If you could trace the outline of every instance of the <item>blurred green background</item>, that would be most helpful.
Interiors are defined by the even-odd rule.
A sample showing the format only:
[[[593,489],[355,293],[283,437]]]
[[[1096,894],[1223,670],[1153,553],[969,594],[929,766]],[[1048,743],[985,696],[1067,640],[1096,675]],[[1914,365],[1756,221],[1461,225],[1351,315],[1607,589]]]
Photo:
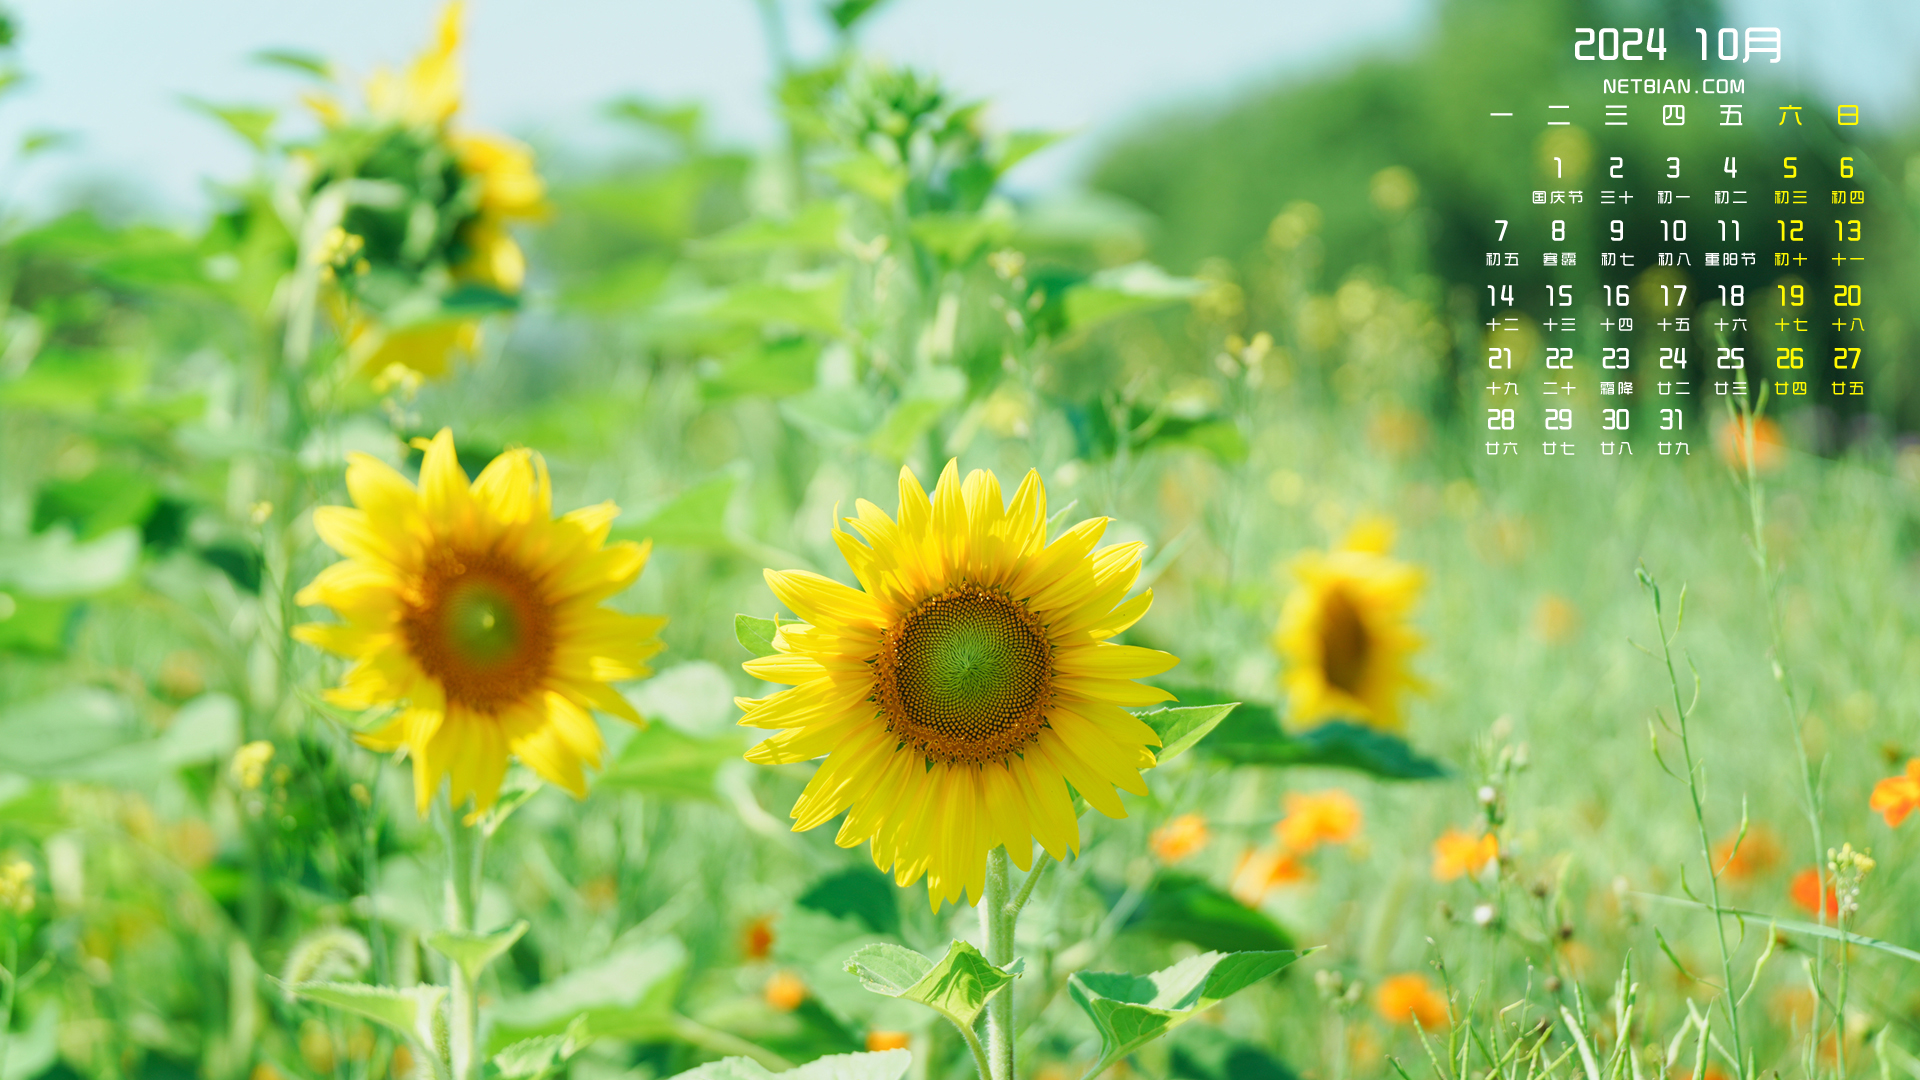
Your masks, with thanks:
[[[606,725],[615,755],[585,803],[542,790],[512,820],[490,865],[482,922],[533,924],[484,984],[498,1044],[588,1015],[597,1039],[561,1067],[577,1078],[664,1077],[749,1043],[796,1063],[906,1033],[921,1077],[965,1076],[971,1064],[953,1033],[858,987],[844,957],[877,939],[935,952],[976,918],[893,887],[824,831],[789,834],[785,814],[811,769],[748,767],[732,696],[764,691],[740,672],[733,614],[776,615],[763,566],[848,575],[829,535],[833,514],[862,496],[889,508],[902,463],[930,484],[947,457],[1008,476],[1039,467],[1055,506],[1114,517],[1108,540],[1145,540],[1156,607],[1128,638],[1183,657],[1165,681],[1185,698],[1246,701],[1229,725],[1159,771],[1123,821],[1083,818],[1086,852],[1045,885],[1023,926],[1031,1076],[1077,1077],[1098,1044],[1059,988],[1071,969],[1148,971],[1204,948],[1328,947],[1121,1067],[1156,1078],[1365,1077],[1438,1069],[1373,995],[1383,978],[1443,965],[1466,1029],[1502,1045],[1564,1005],[1650,1070],[1719,972],[1710,919],[1638,894],[1700,895],[1706,872],[1672,734],[1649,721],[1674,703],[1640,566],[1687,604],[1678,650],[1712,839],[1767,836],[1722,883],[1727,906],[1805,922],[1788,883],[1845,840],[1877,857],[1849,924],[1896,945],[1920,946],[1910,835],[1867,812],[1867,791],[1914,754],[1920,406],[1913,338],[1920,139],[1910,93],[1920,26],[1909,6],[1480,0],[1301,6],[774,4],[474,7],[467,117],[528,136],[550,186],[551,221],[521,230],[530,276],[471,362],[411,393],[357,379],[324,330],[311,367],[292,371],[282,349],[296,249],[275,184],[316,126],[295,103],[319,55],[356,72],[406,57],[432,21],[428,5],[17,6],[0,135],[15,140],[0,284],[0,852],[34,867],[34,904],[6,919],[8,1045],[0,1076],[366,1078],[406,1071],[379,1028],[286,996],[267,979],[338,961],[349,975],[402,985],[434,975],[439,841],[414,815],[406,769],[361,750],[315,695],[339,669],[286,643],[294,590],[330,560],[307,524],[312,505],[340,502],[348,450],[417,466],[405,439],[453,426],[470,473],[512,444],[546,455],[561,508],[616,499],[619,537],[654,540],[654,562],[619,607],[671,616],[656,677],[629,689],[652,728]],[[1733,467],[1717,397],[1694,397],[1690,458],[1489,463],[1483,451],[1479,292],[1490,223],[1537,183],[1539,132],[1487,133],[1486,106],[1591,98],[1597,73],[1570,58],[1570,26],[1665,25],[1679,76],[1694,26],[1784,25],[1793,61],[1749,81],[1751,99],[1861,100],[1869,207],[1867,397],[1775,404],[1756,496]],[[1399,525],[1395,553],[1427,574],[1406,740],[1329,747],[1286,734],[1272,635],[1294,557],[1380,515]],[[1909,959],[1781,930],[1743,1008],[1760,1067],[1826,1075],[1920,1075],[1920,987]],[[1302,882],[1236,894],[1244,855],[1268,848],[1285,792],[1347,789],[1366,813],[1360,840],[1316,853]],[[1434,881],[1431,847],[1446,827],[1495,831],[1502,862],[1477,879]],[[1195,853],[1157,852],[1150,834],[1184,812],[1204,815],[1211,838]],[[1583,131],[1593,153],[1664,157],[1660,131]],[[1777,155],[1778,131],[1714,134],[1713,154]],[[1740,925],[1739,987],[1776,937],[1759,918]],[[1628,1030],[1605,1030],[1624,963],[1641,1003]],[[276,753],[253,785],[232,765],[237,748],[264,739]],[[1831,995],[1812,1008],[1807,962]]]

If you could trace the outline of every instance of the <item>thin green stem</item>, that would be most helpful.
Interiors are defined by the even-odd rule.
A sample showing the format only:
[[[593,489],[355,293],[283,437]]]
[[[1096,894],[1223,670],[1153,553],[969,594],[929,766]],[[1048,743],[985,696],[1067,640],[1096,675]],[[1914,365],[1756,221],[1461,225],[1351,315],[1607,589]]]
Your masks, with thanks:
[[[1011,913],[1015,918],[1024,909],[1041,877],[1052,863],[1051,857],[1042,857],[1028,874],[1011,902]]]
[[[1669,678],[1685,769],[1690,802],[1708,876],[1710,905],[1715,917],[1714,922],[1723,976],[1722,988],[1735,1057],[1745,1072],[1745,1055],[1738,1006],[1733,991],[1731,951],[1728,946],[1712,842],[1704,817],[1704,798],[1699,779],[1699,767],[1691,745],[1689,719],[1690,709],[1683,700],[1680,685],[1671,652],[1671,638],[1667,632],[1658,586],[1648,576],[1646,580],[1652,597],[1664,664]],[[1678,633],[1680,621],[1677,617],[1674,634]],[[1684,613],[1684,589],[1681,606]]]
[[[1736,431],[1742,434],[1741,450],[1747,499],[1752,553],[1766,603],[1772,650],[1772,673],[1782,693],[1786,724],[1794,745],[1799,768],[1803,806],[1809,825],[1816,870],[1825,864],[1826,853],[1820,803],[1805,739],[1797,695],[1786,668],[1784,627],[1778,599],[1778,580],[1772,571],[1765,530],[1765,501],[1755,457],[1757,438],[1756,423],[1766,404],[1768,388],[1763,382],[1758,407],[1748,407],[1742,398],[1736,411]],[[1818,989],[1819,974],[1824,968],[1824,940],[1815,938],[1814,979]],[[1819,1023],[1815,1020],[1816,1037],[1810,1040],[1806,1059],[1809,1075],[1813,1075]],[[1815,918],[1818,925],[1827,923],[1824,899],[1816,904]],[[1836,1009],[1834,1019],[1837,1037],[1843,1037],[1843,1019]],[[1816,1009],[1823,994],[1816,993]],[[1824,898],[1824,874],[1820,880]]]
[[[980,908],[983,932],[987,942],[986,957],[990,963],[1003,968],[1012,963],[1018,908],[1010,898],[1010,859],[1004,847],[997,847],[988,855],[984,896]],[[987,1007],[986,1080],[1014,1080],[1015,1036],[1011,987],[989,1000]]]
[[[467,934],[474,933],[485,835],[476,824],[467,824],[458,810],[445,803],[444,826],[448,852],[447,919],[449,929]],[[477,1080],[479,1075],[477,986],[460,963],[448,963],[451,994],[449,1000],[449,1055],[452,1080]]]

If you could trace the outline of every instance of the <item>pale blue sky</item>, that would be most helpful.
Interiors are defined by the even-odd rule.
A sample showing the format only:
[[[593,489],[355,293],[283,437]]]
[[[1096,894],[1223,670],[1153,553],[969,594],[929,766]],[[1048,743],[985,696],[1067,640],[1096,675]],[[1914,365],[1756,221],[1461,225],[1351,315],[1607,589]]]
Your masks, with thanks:
[[[295,98],[297,80],[247,60],[259,48],[294,47],[327,55],[351,72],[407,59],[425,39],[439,0],[11,0],[20,18],[22,60],[33,81],[0,106],[0,145],[14,146],[25,131],[54,129],[75,134],[73,145],[22,168],[9,164],[0,177],[18,205],[44,210],[99,177],[144,192],[147,211],[180,219],[204,212],[203,178],[244,175],[248,156],[230,135],[178,103],[182,95],[235,103],[287,103]],[[1408,40],[1422,31],[1432,0],[1181,0],[895,0],[874,17],[865,40],[889,59],[930,66],[963,93],[992,99],[998,125],[1078,131],[1083,137],[1024,166],[1023,184],[1037,187],[1069,179],[1091,148],[1141,110],[1224,96],[1242,87]],[[723,136],[746,144],[772,131],[764,96],[770,65],[752,0],[471,0],[468,121],[591,151],[614,146],[614,131],[595,117],[597,105],[624,94],[705,102]],[[1734,24],[1783,26],[1794,54],[1810,59],[1816,80],[1873,108],[1906,107],[1920,71],[1920,3],[1908,0],[1735,0]],[[801,0],[786,0],[801,51],[817,49],[826,37]]]

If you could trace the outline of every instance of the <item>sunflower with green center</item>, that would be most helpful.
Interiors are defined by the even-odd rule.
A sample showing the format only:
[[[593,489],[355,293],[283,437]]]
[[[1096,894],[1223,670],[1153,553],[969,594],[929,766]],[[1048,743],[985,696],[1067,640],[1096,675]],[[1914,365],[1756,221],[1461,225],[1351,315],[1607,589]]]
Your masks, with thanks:
[[[1127,599],[1140,574],[1143,543],[1096,547],[1109,519],[1085,520],[1048,543],[1046,496],[1038,474],[1031,471],[1007,503],[993,473],[975,470],[963,480],[949,461],[930,498],[909,469],[901,470],[898,520],[863,499],[834,537],[861,588],[804,571],[766,572],[773,593],[803,621],[779,626],[772,654],[744,664],[750,675],[791,688],[760,699],[739,699],[744,725],[779,730],[747,753],[763,765],[825,759],[792,809],[797,832],[848,814],[835,842],[846,848],[870,841],[874,862],[904,887],[926,876],[932,905],[983,895],[987,855],[1001,845],[1022,870],[1030,868],[1034,840],[1056,859],[1078,851],[1079,832],[1069,787],[1110,818],[1126,816],[1115,789],[1146,794],[1140,771],[1154,766],[1155,731],[1123,708],[1171,700],[1168,692],[1133,680],[1160,674],[1179,662],[1169,653],[1110,642],[1148,612],[1151,590]]]
[[[477,811],[494,804],[510,757],[579,798],[586,793],[584,768],[598,766],[605,745],[591,713],[596,710],[641,724],[639,713],[609,683],[646,677],[665,618],[622,614],[601,605],[640,577],[649,545],[606,541],[618,508],[609,502],[552,517],[550,482],[542,459],[525,448],[503,452],[470,484],[458,464],[452,434],[444,429],[425,446],[418,487],[369,455],[353,455],[345,479],[355,506],[316,508],[312,522],[321,539],[346,558],[326,568],[296,598],[301,605],[330,607],[341,622],[298,626],[296,638],[357,662],[326,699],[348,710],[395,706],[398,715],[359,740],[378,751],[406,750],[412,759],[417,803],[422,813],[446,779],[455,808],[471,799]]]
[[[1419,570],[1388,557],[1394,535],[1390,524],[1375,521],[1358,525],[1335,551],[1304,553],[1291,566],[1297,583],[1282,610],[1273,644],[1288,665],[1280,683],[1287,694],[1289,717],[1298,725],[1309,726],[1333,719],[1347,719],[1395,732],[1401,728],[1400,698],[1405,691],[1423,689],[1423,683],[1409,671],[1408,660],[1423,644],[1408,620],[1424,582]]]

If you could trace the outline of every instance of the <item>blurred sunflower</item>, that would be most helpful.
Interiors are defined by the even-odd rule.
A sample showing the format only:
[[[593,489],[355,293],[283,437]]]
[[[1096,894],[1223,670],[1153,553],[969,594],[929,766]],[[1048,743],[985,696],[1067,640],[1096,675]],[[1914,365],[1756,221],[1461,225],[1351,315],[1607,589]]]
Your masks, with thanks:
[[[302,606],[326,605],[344,621],[296,627],[298,639],[358,661],[326,699],[349,710],[395,704],[399,715],[359,741],[381,751],[407,750],[413,761],[416,800],[422,814],[446,777],[455,808],[471,798],[479,811],[494,803],[510,756],[577,797],[585,795],[584,767],[598,767],[603,744],[592,709],[642,723],[633,706],[607,683],[650,675],[644,661],[662,648],[656,636],[665,618],[620,614],[600,605],[639,578],[649,547],[631,542],[605,543],[618,509],[610,502],[552,518],[550,484],[542,459],[523,448],[496,457],[471,485],[458,464],[452,434],[444,429],[425,446],[418,489],[389,467],[366,455],[354,455],[345,476],[355,507],[321,507],[313,513],[314,529],[345,559],[325,569],[296,598]]]
[[[355,119],[332,96],[310,96],[308,102],[327,130],[323,140],[304,154],[314,167],[309,189],[316,194],[336,179],[363,179],[397,186],[401,198],[350,204],[342,214],[342,232],[352,240],[347,260],[321,253],[335,286],[329,302],[355,371],[384,382],[443,376],[456,358],[479,348],[482,312],[510,306],[526,280],[526,257],[507,229],[511,222],[543,220],[551,214],[530,148],[496,134],[453,130],[464,92],[459,53],[464,4],[456,0],[443,7],[434,41],[404,71],[376,70],[365,85],[366,115]]]
[[[744,725],[782,730],[751,749],[748,760],[770,765],[827,757],[792,809],[798,832],[848,813],[835,842],[846,848],[871,840],[873,861],[904,887],[926,875],[932,904],[982,895],[987,854],[1002,844],[1022,870],[1029,868],[1035,838],[1056,859],[1078,850],[1079,836],[1067,784],[1108,817],[1126,816],[1114,788],[1145,794],[1140,771],[1155,765],[1153,730],[1121,707],[1156,704],[1172,695],[1133,680],[1162,673],[1178,662],[1170,653],[1108,642],[1148,612],[1152,592],[1126,599],[1140,572],[1143,543],[1095,548],[1108,519],[1084,520],[1048,543],[1046,497],[1038,474],[1030,472],[1007,504],[994,474],[975,470],[962,483],[955,463],[948,462],[930,499],[910,470],[901,470],[898,521],[863,499],[850,523],[861,539],[835,527],[834,536],[862,589],[804,571],[766,572],[774,594],[804,621],[779,627],[771,654],[743,665],[756,678],[793,687],[758,700],[739,699]]]
[[[1356,527],[1335,551],[1303,553],[1291,565],[1297,584],[1284,606],[1272,644],[1289,665],[1280,682],[1287,694],[1289,714],[1294,723],[1307,726],[1334,719],[1349,719],[1391,731],[1402,728],[1399,699],[1404,691],[1422,689],[1423,685],[1408,669],[1408,659],[1422,644],[1407,619],[1424,581],[1420,571],[1387,556],[1394,536],[1390,524],[1375,520]]]

